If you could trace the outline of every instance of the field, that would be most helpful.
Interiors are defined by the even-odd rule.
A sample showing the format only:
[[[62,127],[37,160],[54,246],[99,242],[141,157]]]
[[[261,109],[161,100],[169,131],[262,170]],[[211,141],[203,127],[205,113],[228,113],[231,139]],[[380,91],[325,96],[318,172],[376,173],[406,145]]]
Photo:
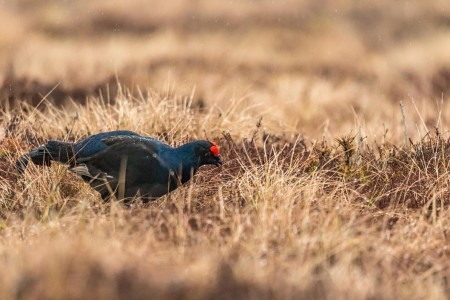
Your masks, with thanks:
[[[197,1],[91,0],[65,1],[49,0],[17,0],[0,2],[0,299],[448,299],[450,294],[450,54],[450,2],[446,0],[367,0]],[[153,136],[175,146],[200,138],[218,142],[224,166],[203,168],[189,183],[152,203],[127,206],[117,202],[103,202],[98,194],[62,165],[54,164],[49,168],[31,166],[20,176],[13,167],[18,156],[50,139],[76,141],[94,133],[122,128]]]

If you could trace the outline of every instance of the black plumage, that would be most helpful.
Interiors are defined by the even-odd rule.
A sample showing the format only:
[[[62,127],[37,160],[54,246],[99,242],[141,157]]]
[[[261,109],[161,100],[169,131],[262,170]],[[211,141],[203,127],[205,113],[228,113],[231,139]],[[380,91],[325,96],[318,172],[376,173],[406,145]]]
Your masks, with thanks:
[[[112,131],[91,136],[77,143],[69,143],[56,140],[52,140],[22,156],[16,163],[16,169],[22,173],[30,161],[38,165],[50,165],[52,160],[70,165],[69,170],[79,175],[95,189],[100,193],[103,199],[108,199],[113,195],[118,199],[130,199],[138,196],[142,198],[144,202],[155,199],[175,189],[189,180],[202,165],[212,164],[218,166],[222,163],[219,154],[219,149],[215,144],[208,141],[196,141],[185,144],[179,147],[172,147],[151,137],[143,136],[131,131]]]

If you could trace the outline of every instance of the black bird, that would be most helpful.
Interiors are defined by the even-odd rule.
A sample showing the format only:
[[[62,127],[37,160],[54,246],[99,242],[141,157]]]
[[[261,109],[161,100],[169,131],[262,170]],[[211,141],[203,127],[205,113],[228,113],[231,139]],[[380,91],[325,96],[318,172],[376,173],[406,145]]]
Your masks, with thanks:
[[[74,143],[70,143],[57,140],[50,140],[46,144],[36,148],[26,154],[22,155],[16,163],[16,169],[22,174],[30,160],[35,164],[49,166],[54,161],[69,164],[69,171],[73,172],[80,176],[101,194],[102,199],[107,200],[113,195],[118,199],[129,199],[139,196],[145,202],[153,200],[170,192],[186,182],[198,171],[199,167],[210,164],[218,166],[222,164],[219,154],[219,149],[217,145],[208,141],[194,141],[175,148],[151,137],[143,136],[131,131],[113,131],[93,135],[81,141]]]

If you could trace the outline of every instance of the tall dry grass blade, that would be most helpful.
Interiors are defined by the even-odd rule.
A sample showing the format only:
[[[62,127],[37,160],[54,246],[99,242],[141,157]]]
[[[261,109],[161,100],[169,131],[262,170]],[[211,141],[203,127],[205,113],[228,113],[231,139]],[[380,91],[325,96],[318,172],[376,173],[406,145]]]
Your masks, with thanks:
[[[409,145],[408,140],[409,142],[408,133],[406,119],[406,115],[405,113],[403,101],[400,101],[400,105],[402,116],[403,126],[404,132],[404,148],[407,149]]]
[[[125,197],[125,193],[126,175],[127,163],[128,159],[128,155],[122,155],[121,158],[119,175],[118,188],[119,196],[119,200],[123,200]]]

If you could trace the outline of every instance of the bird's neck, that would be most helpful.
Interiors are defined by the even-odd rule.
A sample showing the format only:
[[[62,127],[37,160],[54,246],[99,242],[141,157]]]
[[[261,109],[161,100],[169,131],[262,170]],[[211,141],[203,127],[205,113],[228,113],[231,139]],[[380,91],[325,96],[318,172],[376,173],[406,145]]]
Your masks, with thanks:
[[[196,154],[196,145],[193,143],[188,143],[174,149],[176,156],[178,160],[173,168],[176,173],[180,176],[181,174],[181,182],[184,183],[186,182],[196,173],[200,166],[199,164],[199,160]]]

